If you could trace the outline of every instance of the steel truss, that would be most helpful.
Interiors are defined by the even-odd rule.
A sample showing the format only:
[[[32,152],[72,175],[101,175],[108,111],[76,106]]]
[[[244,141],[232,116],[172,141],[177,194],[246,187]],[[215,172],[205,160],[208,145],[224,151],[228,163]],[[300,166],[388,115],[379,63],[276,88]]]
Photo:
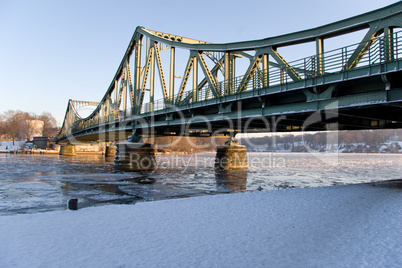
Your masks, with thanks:
[[[400,34],[394,29],[402,27],[402,1],[398,3],[364,14],[312,29],[259,40],[221,44],[215,44],[185,37],[137,27],[119,66],[105,94],[99,103],[82,102],[69,100],[64,122],[57,139],[62,139],[77,130],[81,130],[97,124],[105,124],[145,114],[170,107],[177,109],[184,105],[210,99],[215,99],[239,93],[302,80],[313,77],[320,77],[328,74],[353,70],[362,66],[392,61],[401,57],[401,47]],[[362,40],[356,45],[343,47],[333,51],[324,51],[325,40],[361,30],[367,31]],[[278,52],[278,49],[311,42],[315,43],[316,53],[310,57],[290,62]],[[87,118],[81,118],[77,112],[78,108],[89,104],[97,106]],[[179,73],[179,65],[177,61],[178,48],[188,56]],[[248,61],[245,71],[240,72],[236,67],[240,59]],[[161,100],[155,100],[155,96],[161,96]]]

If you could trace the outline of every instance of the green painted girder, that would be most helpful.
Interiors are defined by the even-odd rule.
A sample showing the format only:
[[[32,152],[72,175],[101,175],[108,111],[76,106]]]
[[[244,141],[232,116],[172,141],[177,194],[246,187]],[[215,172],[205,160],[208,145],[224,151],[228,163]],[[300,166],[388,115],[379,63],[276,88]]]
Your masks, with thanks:
[[[216,98],[220,97],[222,95],[220,91],[218,91],[217,86],[217,81],[216,81],[214,76],[208,66],[202,54],[200,52],[196,54],[196,55],[201,64],[202,71],[203,71],[205,75],[205,79],[207,80],[211,90],[212,90],[213,94],[215,97]]]
[[[228,43],[224,44],[215,44],[206,42],[198,41],[188,43],[175,40],[171,40],[162,36],[154,35],[152,30],[148,30],[142,27],[137,27],[136,32],[148,36],[152,36],[153,39],[159,42],[163,42],[174,47],[180,47],[198,51],[218,51],[222,52],[231,51],[244,51],[269,47],[269,46],[276,47],[286,46],[316,41],[317,38],[322,37],[328,38],[343,35],[355,31],[368,28],[371,23],[375,23],[381,21],[382,25],[386,25],[390,27],[402,27],[401,15],[402,11],[402,2],[401,1],[376,10],[359,15],[339,21],[314,28],[301,31],[258,40]]]
[[[331,109],[341,110],[359,108],[367,106],[390,104],[395,102],[400,104],[402,101],[402,89],[396,89],[392,90],[384,90],[351,95],[323,100],[319,100],[307,102],[303,102],[272,106],[268,106],[243,110],[235,112],[227,110],[219,114],[206,115],[202,114],[180,119],[176,119],[168,118],[162,121],[157,121],[147,120],[148,123],[142,127],[149,128],[156,128],[160,127],[165,128],[171,126],[182,127],[187,124],[208,123],[212,126],[217,123],[224,121],[230,121],[235,122],[241,119],[276,118],[279,116],[290,116],[300,114],[310,114],[319,111]],[[89,139],[84,137],[87,136],[100,137],[96,134],[103,133],[108,124],[100,124],[78,132],[76,134],[76,138]],[[109,128],[109,132],[121,133],[129,131],[131,127],[127,122],[122,122],[119,127]],[[135,118],[140,119],[140,115],[129,119],[132,120]],[[235,124],[232,128],[242,127]]]
[[[147,127],[151,128],[155,127],[182,126],[191,123],[191,124],[204,123],[208,122],[209,124],[214,125],[214,122],[227,121],[231,121],[236,122],[237,120],[251,118],[249,119],[268,118],[278,116],[283,116],[299,114],[306,114],[328,109],[342,109],[369,106],[376,104],[383,104],[387,103],[387,91],[382,91],[378,92],[373,92],[358,94],[351,96],[346,96],[338,98],[326,100],[322,100],[311,102],[296,103],[259,108],[247,109],[235,112],[227,112],[223,114],[203,115],[196,116],[183,119],[176,119],[172,120],[151,122]],[[234,128],[238,127],[235,123]],[[401,89],[398,93],[401,94]]]
[[[162,62],[160,55],[160,52],[157,43],[154,43],[155,54],[158,68],[161,84],[162,89],[165,102],[169,100],[169,94],[167,88],[166,82],[163,69]]]
[[[176,97],[175,103],[181,103],[185,90],[190,74],[194,64],[194,57],[190,56],[186,66],[184,74],[177,98]]]
[[[343,71],[351,70],[355,68],[359,63],[364,56],[369,50],[372,44],[373,44],[383,31],[383,29],[379,30],[377,25],[376,27],[372,27],[365,36],[362,41],[350,57],[343,69]]]

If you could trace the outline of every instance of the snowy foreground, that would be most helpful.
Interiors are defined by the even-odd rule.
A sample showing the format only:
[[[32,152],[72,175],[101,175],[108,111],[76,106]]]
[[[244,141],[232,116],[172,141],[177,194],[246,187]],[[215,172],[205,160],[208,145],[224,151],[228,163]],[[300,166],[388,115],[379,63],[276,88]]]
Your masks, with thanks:
[[[81,209],[77,211],[61,211],[0,217],[0,267],[279,267],[399,267],[402,263],[402,181],[317,188],[293,189],[197,197],[192,198],[139,203],[132,205],[114,205]]]

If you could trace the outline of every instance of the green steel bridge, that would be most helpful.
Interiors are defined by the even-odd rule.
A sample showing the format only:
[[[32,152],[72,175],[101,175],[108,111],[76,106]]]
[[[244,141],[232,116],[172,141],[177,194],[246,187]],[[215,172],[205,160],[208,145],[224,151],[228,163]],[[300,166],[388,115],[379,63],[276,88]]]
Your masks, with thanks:
[[[239,132],[303,131],[310,130],[400,128],[402,124],[402,1],[387,7],[312,29],[259,40],[220,44],[211,43],[180,36],[137,27],[119,66],[100,102],[93,102],[69,100],[63,124],[57,138],[58,143],[72,141],[123,141],[131,134],[135,138],[148,135],[164,136],[168,135],[201,136],[233,135]],[[87,106],[95,107],[92,113],[84,118],[80,117],[79,110]],[[308,51],[309,47],[311,52],[306,58],[298,56],[299,60],[291,60],[292,56],[285,56],[286,52],[290,55]],[[333,40],[340,40],[336,49],[326,49]],[[359,36],[359,40],[351,45],[348,36]]]

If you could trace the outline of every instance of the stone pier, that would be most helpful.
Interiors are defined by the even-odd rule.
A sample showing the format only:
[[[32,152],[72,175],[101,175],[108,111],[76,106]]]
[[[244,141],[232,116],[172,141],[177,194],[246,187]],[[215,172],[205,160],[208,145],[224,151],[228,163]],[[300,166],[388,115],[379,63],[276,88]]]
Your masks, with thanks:
[[[115,168],[120,170],[127,171],[150,171],[156,168],[155,150],[151,144],[144,143],[130,142],[122,142],[117,144],[116,145],[116,151],[114,163]]]
[[[105,151],[105,157],[115,157],[116,153],[117,146],[106,146]]]
[[[71,144],[67,144],[65,145],[61,145],[60,148],[59,155],[70,156],[75,156],[77,152],[76,147],[76,146]]]
[[[215,161],[215,168],[221,170],[248,170],[248,163],[246,147],[242,145],[238,145],[238,142],[233,138],[227,142],[225,146],[218,146]]]

